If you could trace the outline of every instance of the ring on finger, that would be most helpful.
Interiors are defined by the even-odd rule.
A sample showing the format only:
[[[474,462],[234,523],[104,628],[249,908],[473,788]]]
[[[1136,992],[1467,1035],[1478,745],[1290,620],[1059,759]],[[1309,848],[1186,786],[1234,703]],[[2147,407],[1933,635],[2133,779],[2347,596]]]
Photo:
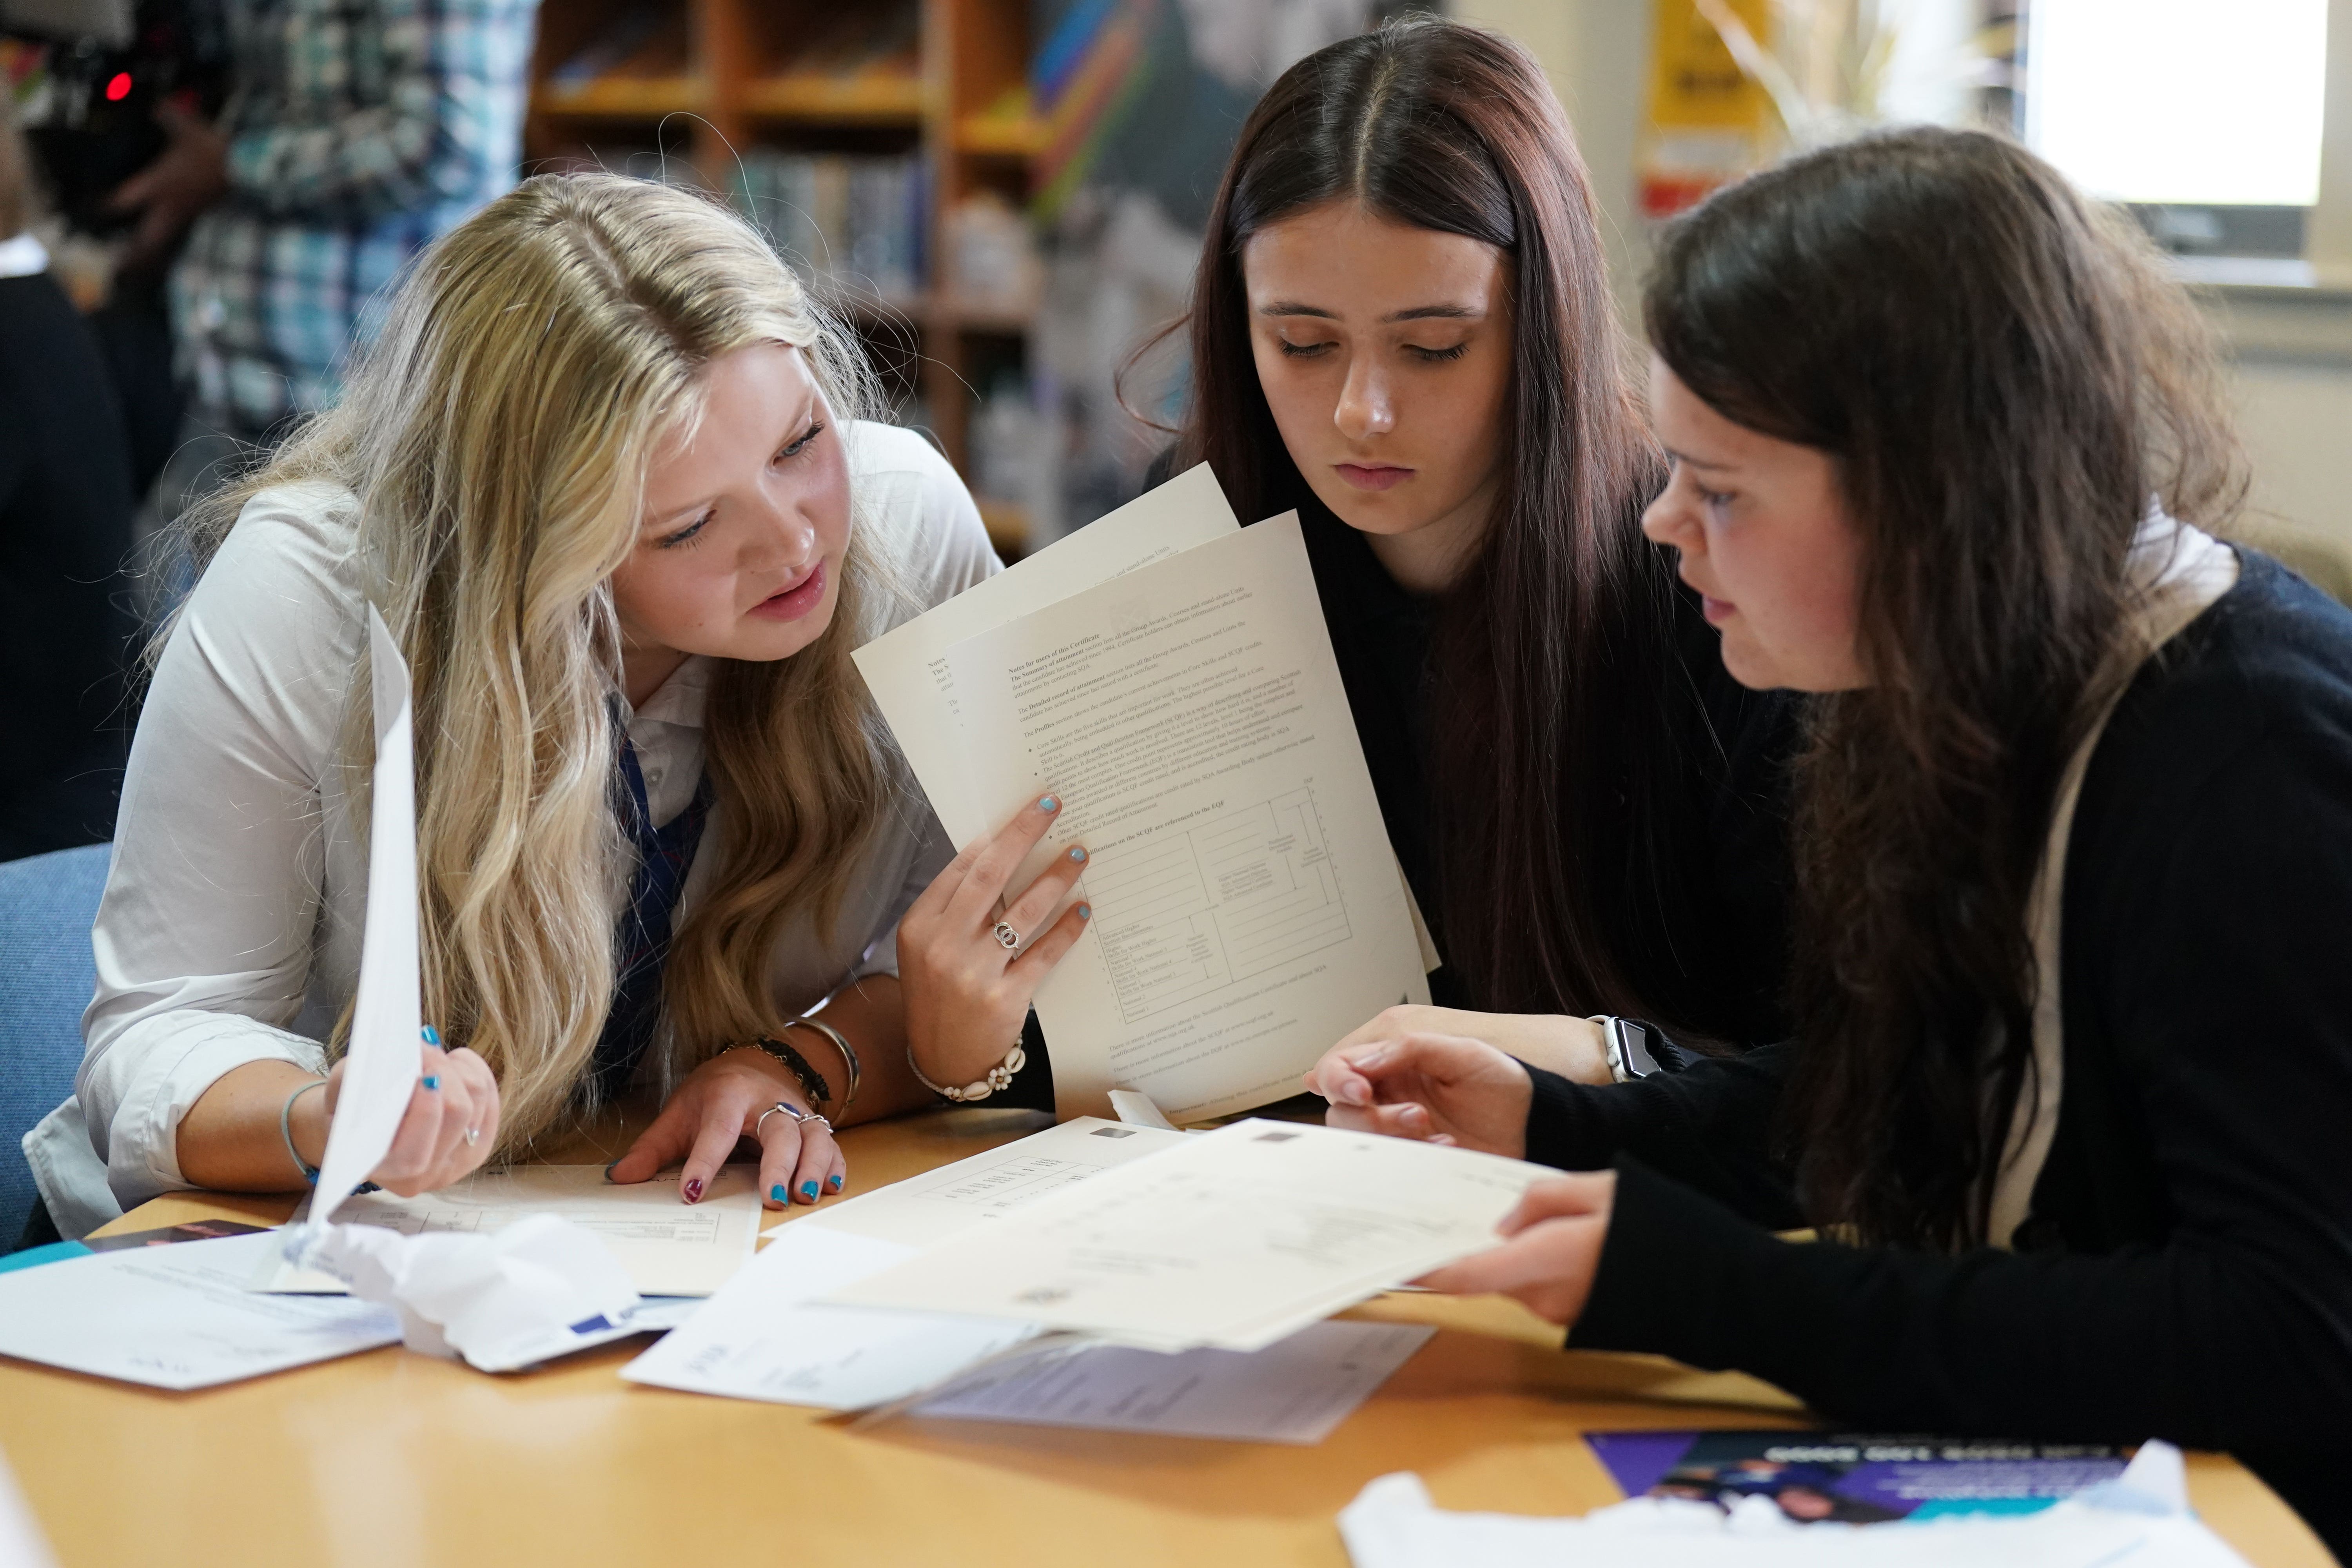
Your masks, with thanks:
[[[781,1112],[796,1123],[814,1123],[830,1131],[833,1126],[827,1118],[815,1112],[803,1110],[788,1102],[779,1101],[762,1110],[754,1124],[753,1138],[758,1138],[768,1116]]]
[[[1000,921],[993,926],[992,933],[999,943],[1008,952],[1017,951],[1021,944],[1021,934],[1007,921]]]

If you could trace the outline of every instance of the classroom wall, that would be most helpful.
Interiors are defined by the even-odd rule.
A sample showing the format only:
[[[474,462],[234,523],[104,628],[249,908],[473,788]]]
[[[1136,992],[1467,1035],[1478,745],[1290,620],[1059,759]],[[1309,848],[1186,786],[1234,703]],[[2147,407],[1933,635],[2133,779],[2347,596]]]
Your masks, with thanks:
[[[1646,0],[1460,0],[1452,14],[1507,32],[1526,45],[1543,65],[1570,115],[1594,175],[1619,300],[1631,321],[1648,246],[1633,205],[1633,159],[1646,80],[1651,7]],[[2352,353],[2313,353],[2284,356],[2248,343],[2232,370],[2231,385],[2254,479],[2248,521],[2253,530],[2326,543],[2352,563]],[[2326,335],[2352,341],[2352,291],[2314,308],[2346,320],[2347,331]]]

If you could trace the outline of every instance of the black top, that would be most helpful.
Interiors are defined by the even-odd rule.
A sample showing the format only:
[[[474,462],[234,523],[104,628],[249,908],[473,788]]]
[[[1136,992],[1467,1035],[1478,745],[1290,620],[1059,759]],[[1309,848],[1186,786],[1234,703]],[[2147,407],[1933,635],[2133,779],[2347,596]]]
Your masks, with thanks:
[[[1767,1138],[1789,1049],[1771,1047],[1622,1087],[1585,1089],[1538,1072],[1529,1157],[1567,1169],[1618,1165],[1616,1208],[1589,1304],[1570,1344],[1663,1352],[1700,1366],[1743,1368],[1861,1427],[2128,1443],[2152,1436],[2235,1453],[2270,1483],[2352,1562],[2352,615],[2266,558],[2242,553],[2242,581],[2137,675],[2097,746],[2080,795],[2063,879],[2063,1082],[2054,1142],[2014,1251],[1950,1256],[1777,1241],[1763,1228],[1797,1223]]]
[[[127,736],[121,672],[133,626],[121,571],[130,549],[132,505],[122,423],[94,341],[62,290],[46,275],[0,279],[0,668],[8,688],[8,724],[0,752],[0,860],[110,838]]]
[[[1796,703],[1785,694],[1749,692],[1728,675],[1696,595],[1679,587],[1672,598],[1677,659],[1668,686],[1655,699],[1671,710],[1680,743],[1679,792],[1653,805],[1687,885],[1669,891],[1667,941],[1623,956],[1631,984],[1646,1003],[1680,1027],[1727,1044],[1747,1045],[1786,1034],[1781,1001],[1787,953],[1786,773],[1796,738]],[[1432,712],[1430,644],[1439,602],[1409,595],[1377,560],[1364,534],[1311,501],[1300,510],[1301,526],[1336,658],[1390,838],[1443,957],[1447,950],[1429,763],[1444,738],[1442,717]],[[1474,1005],[1454,976],[1443,968],[1432,979],[1433,999],[1444,1005]],[[1627,910],[1607,922],[1620,931],[1649,926]]]

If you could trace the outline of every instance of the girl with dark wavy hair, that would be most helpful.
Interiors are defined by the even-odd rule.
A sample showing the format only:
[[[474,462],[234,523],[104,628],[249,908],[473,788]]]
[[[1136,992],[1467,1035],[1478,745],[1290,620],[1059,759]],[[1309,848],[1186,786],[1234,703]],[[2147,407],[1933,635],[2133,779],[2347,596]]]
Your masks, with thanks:
[[[1920,130],[1817,152],[1719,194],[1670,231],[1646,296],[1655,419],[1675,470],[1644,526],[1676,550],[1741,682],[1813,693],[1796,784],[1796,1041],[1598,1089],[1568,1082],[1467,1038],[1336,1050],[1313,1075],[1342,1122],[1518,1154],[1589,1174],[1538,1184],[1491,1252],[1431,1277],[1439,1289],[1509,1291],[1572,1330],[1570,1342],[1748,1369],[1864,1427],[2134,1441],[2152,1436],[2238,1453],[2346,1553],[2352,1510],[2340,1479],[2352,1382],[2352,616],[2274,563],[2212,538],[2242,490],[2204,322],[2143,239],[2031,155],[1990,135]],[[1796,1246],[1768,1234],[1807,1220],[1837,1238]],[[1792,1177],[1802,1212],[1773,1196]]]

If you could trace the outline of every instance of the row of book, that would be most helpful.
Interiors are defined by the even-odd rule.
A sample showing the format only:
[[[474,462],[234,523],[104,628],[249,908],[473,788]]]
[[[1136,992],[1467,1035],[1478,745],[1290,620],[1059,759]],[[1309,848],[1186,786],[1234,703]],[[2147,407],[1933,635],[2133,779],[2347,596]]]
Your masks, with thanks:
[[[730,196],[814,289],[823,292],[895,303],[922,290],[928,272],[926,253],[927,167],[919,156],[789,153],[761,148],[744,153],[730,179]]]

